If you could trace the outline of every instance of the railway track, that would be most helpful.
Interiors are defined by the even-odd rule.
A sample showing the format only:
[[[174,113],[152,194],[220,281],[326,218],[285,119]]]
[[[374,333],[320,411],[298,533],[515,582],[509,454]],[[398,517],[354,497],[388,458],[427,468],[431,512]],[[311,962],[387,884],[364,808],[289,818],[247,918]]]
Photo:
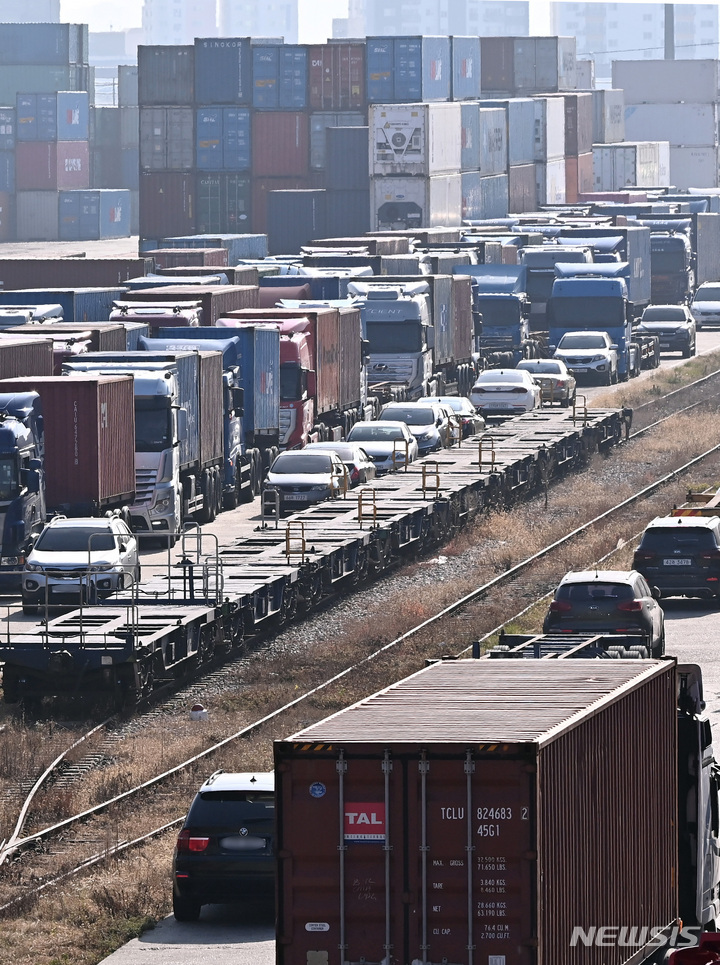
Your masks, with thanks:
[[[615,531],[639,531],[637,506],[643,499],[651,515],[661,514],[667,507],[665,492],[683,474],[700,465],[714,465],[720,448],[716,446],[706,449],[631,494],[507,570],[454,600],[451,604],[332,675],[305,688],[293,699],[273,708],[210,746],[145,781],[76,814],[22,836],[19,831],[0,851],[5,866],[0,881],[0,913],[9,914],[58,880],[174,827],[177,821],[147,822],[140,833],[128,834],[128,827],[136,828],[148,797],[183,780],[191,787],[195,771],[212,761],[211,768],[228,748],[237,746],[252,735],[262,733],[267,739],[292,729],[298,710],[343,685],[350,678],[368,676],[368,668],[386,661],[391,654],[409,650],[410,665],[423,661],[423,653],[441,657],[444,653],[427,649],[427,638],[442,639],[448,655],[460,653],[467,647],[468,632],[474,640],[494,631],[493,616],[500,609],[511,613],[509,600],[517,600],[520,581],[529,606],[557,582],[558,575],[546,564],[561,547],[578,542],[601,526],[612,543]],[[635,443],[677,417],[706,403],[698,400],[679,406],[674,414],[652,419],[654,402],[645,407],[647,425],[629,436]],[[149,721],[142,715],[130,723],[145,727]],[[402,677],[416,668],[412,665],[397,674]],[[672,394],[681,402],[687,389]],[[40,883],[28,888],[28,875]],[[87,770],[79,768],[76,775],[80,781]],[[182,692],[177,697],[181,704],[186,695]],[[699,380],[708,386],[713,378]],[[60,840],[66,848],[61,853]]]

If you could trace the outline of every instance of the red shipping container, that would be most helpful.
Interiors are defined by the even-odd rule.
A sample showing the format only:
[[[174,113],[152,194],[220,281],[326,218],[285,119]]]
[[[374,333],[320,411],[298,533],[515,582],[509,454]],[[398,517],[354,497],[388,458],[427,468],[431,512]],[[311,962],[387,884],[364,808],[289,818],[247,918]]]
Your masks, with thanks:
[[[258,111],[253,114],[252,123],[252,169],[255,175],[262,177],[306,177],[309,173],[309,114],[301,112]]]
[[[82,141],[18,141],[16,147],[16,191],[81,189],[90,187],[90,166],[88,142]]]
[[[129,290],[123,298],[123,302],[151,302],[168,303],[199,302],[202,308],[202,325],[215,325],[217,319],[237,310],[257,307],[259,288],[252,286],[196,285],[186,285],[178,284],[146,289]]]
[[[641,191],[635,192],[596,192],[588,191],[579,196],[579,202],[604,202],[625,204],[638,203],[646,203],[648,200],[647,194]]]
[[[533,211],[537,210],[537,187],[535,163],[521,165],[511,165],[508,170],[509,213],[516,213]]]
[[[285,178],[256,178],[252,182],[252,232],[262,234],[267,233],[267,196],[270,191],[279,190],[298,190],[311,187],[308,179],[299,177]]]
[[[190,234],[195,231],[195,172],[148,171],[141,174],[139,196],[139,233],[142,238],[159,238]]]
[[[578,203],[578,158],[575,156],[566,156],[565,161],[565,195],[567,203]]]
[[[0,379],[9,379],[24,376],[49,376],[53,374],[53,344],[51,339],[27,338],[20,335],[13,339],[14,333],[7,333],[11,336],[6,340],[0,341]]]
[[[593,155],[591,152],[579,155],[578,160],[578,196],[586,193],[592,191],[594,180]]]
[[[144,255],[154,258],[155,269],[164,268],[194,266],[211,266],[226,267],[228,263],[228,249],[224,248],[165,248],[146,251]]]
[[[37,391],[41,399],[44,423],[46,492],[48,509],[88,512],[133,501],[135,492],[135,430],[133,378],[125,375],[80,375],[71,377],[23,378],[6,380],[0,383],[0,391]]]
[[[309,101],[311,111],[344,111],[365,109],[365,43],[330,43],[311,47],[309,51]]]
[[[126,259],[70,257],[60,258],[34,258],[0,258],[0,276],[6,290],[37,287],[39,278],[46,288],[90,287],[119,287],[128,279],[149,274],[152,270],[152,261],[143,257]]]

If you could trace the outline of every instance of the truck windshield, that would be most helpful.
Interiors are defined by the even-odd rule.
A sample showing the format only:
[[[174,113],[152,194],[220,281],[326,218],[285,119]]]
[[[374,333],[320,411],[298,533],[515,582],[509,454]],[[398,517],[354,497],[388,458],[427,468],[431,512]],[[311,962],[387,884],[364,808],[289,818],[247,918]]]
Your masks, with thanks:
[[[17,467],[16,459],[12,456],[7,456],[0,459],[0,500],[4,501],[12,499],[17,496],[19,491]]]
[[[495,326],[501,327],[508,326],[515,326],[519,323],[520,317],[520,308],[518,302],[511,300],[484,300],[481,296],[478,300],[478,309],[482,314],[484,327]]]
[[[369,350],[371,354],[389,354],[420,353],[423,349],[422,326],[416,322],[395,323],[386,321],[380,322],[367,321],[367,336],[369,343]]]
[[[548,324],[567,328],[586,329],[598,328],[602,329],[613,326],[621,326],[625,325],[624,304],[623,299],[602,296],[589,298],[573,297],[557,297],[550,300],[548,307]]]
[[[651,256],[651,270],[653,274],[683,271],[689,267],[689,259],[684,248],[678,248],[674,250],[652,251]]]
[[[135,447],[137,452],[159,452],[170,447],[172,439],[171,422],[171,411],[166,404],[159,406],[150,401],[136,400],[135,415],[136,426],[135,439]]]

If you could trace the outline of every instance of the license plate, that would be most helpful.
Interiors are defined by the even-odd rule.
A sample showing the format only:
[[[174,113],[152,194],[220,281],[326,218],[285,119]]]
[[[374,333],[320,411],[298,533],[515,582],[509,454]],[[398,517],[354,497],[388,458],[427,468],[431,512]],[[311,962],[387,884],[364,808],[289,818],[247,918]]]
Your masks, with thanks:
[[[287,494],[283,497],[285,501],[305,501],[306,497],[301,494]]]
[[[692,566],[692,559],[686,558],[671,558],[663,560],[663,565],[670,566]]]
[[[670,343],[668,342],[662,342],[658,344],[661,349],[669,349],[670,347]]]
[[[587,371],[587,367],[579,366],[573,366],[572,368],[572,372],[583,373]]]

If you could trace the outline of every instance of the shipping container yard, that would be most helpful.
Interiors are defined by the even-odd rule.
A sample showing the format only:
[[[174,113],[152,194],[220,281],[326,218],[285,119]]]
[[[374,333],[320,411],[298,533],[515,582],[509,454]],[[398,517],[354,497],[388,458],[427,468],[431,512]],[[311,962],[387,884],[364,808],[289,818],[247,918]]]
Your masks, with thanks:
[[[196,37],[194,43],[138,46],[136,64],[117,67],[114,107],[97,102],[87,25],[0,23],[0,539],[0,746],[8,747],[0,810],[0,916],[13,934],[71,879],[79,892],[88,867],[126,875],[120,856],[164,847],[167,888],[159,905],[132,907],[141,937],[108,957],[109,965],[141,965],[149,947],[181,965],[231,952],[244,965],[548,965],[709,964],[720,925],[720,786],[712,739],[720,685],[715,655],[720,548],[717,441],[710,430],[677,453],[670,422],[715,414],[720,340],[720,61],[615,60],[610,81],[598,88],[573,36],[371,36],[304,45],[268,37]],[[696,491],[671,512],[676,548],[632,556],[649,601],[612,594],[621,623],[593,625],[525,628],[539,611],[532,565],[577,569],[579,533],[612,534],[630,505],[644,505],[681,479]],[[248,806],[220,831],[200,831],[173,812],[128,830],[122,806],[141,814],[158,788],[185,811],[207,775],[206,798]],[[81,743],[149,737],[161,719],[169,737],[142,772],[116,775],[112,742],[82,758]],[[491,575],[420,606],[433,574],[468,549],[495,563]],[[271,867],[268,930],[237,916],[214,918],[217,901],[260,893],[260,867]],[[342,607],[367,607],[372,629],[348,658],[332,637]],[[640,538],[630,527],[613,536],[609,555],[589,560],[588,583],[621,584],[628,572],[605,563]],[[551,539],[528,530],[522,563],[505,548],[518,516],[568,517]],[[382,627],[395,576],[416,596],[399,637]],[[224,736],[206,706],[233,687],[234,731]],[[296,682],[286,704],[281,673],[251,676],[284,652]],[[191,761],[172,756],[189,710],[195,731]],[[38,734],[53,748],[67,731],[67,746],[53,764],[33,747]],[[645,604],[663,615],[657,640],[638,620]],[[477,603],[491,623],[460,645]],[[547,612],[565,620],[576,599],[557,593]],[[705,527],[701,551],[681,542],[690,527]],[[212,862],[210,891],[191,861]],[[228,868],[249,859],[242,891]],[[307,655],[283,635],[310,633]],[[387,670],[374,677],[368,664],[388,655]],[[655,431],[667,445],[638,450]],[[94,903],[110,909],[113,884]],[[9,745],[28,755],[24,773]],[[269,810],[256,825],[250,804]],[[107,779],[82,786],[102,766]],[[32,965],[59,962],[38,951]]]

